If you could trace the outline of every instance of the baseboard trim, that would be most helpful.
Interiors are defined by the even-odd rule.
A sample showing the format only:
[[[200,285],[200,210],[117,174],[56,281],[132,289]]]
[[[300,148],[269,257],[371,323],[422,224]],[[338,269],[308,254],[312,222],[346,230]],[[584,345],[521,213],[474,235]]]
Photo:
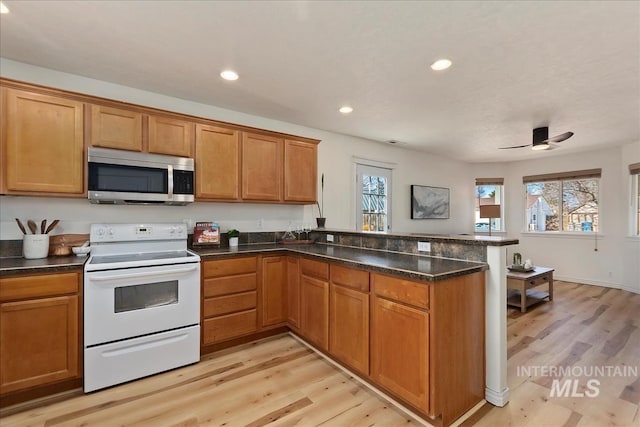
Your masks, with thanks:
[[[622,284],[618,283],[606,282],[568,276],[554,275],[554,280],[571,282],[574,283],[581,284],[598,286],[617,289],[622,289]]]
[[[485,387],[485,397],[486,401],[496,406],[500,407],[504,407],[509,401],[509,389],[508,387],[499,392]]]

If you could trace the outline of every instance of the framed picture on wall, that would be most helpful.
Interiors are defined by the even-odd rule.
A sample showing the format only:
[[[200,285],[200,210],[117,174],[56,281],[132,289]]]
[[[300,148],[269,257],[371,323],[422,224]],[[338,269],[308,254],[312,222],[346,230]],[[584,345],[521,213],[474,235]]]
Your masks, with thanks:
[[[448,219],[450,215],[449,190],[448,188],[415,185],[411,185],[411,219]]]

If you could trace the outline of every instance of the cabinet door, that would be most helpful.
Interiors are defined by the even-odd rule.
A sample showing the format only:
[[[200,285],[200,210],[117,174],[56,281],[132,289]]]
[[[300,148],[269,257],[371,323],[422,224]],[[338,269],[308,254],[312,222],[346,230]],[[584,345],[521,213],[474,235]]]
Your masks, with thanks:
[[[266,326],[281,323],[287,321],[287,297],[286,292],[287,288],[286,279],[286,257],[266,257],[262,259],[262,325]]]
[[[299,262],[297,257],[288,256],[287,259],[287,266],[286,270],[287,274],[287,296],[288,322],[296,328],[300,328],[300,285]]]
[[[284,201],[316,202],[317,198],[317,144],[291,140],[284,140]]]
[[[83,195],[84,190],[83,117],[83,103],[75,101],[11,89],[5,89],[6,115],[2,117],[2,124],[6,145],[3,149],[3,164],[5,185],[8,192],[39,192]]]
[[[195,199],[215,199],[238,200],[240,193],[240,147],[239,132],[231,129],[197,124],[196,128],[195,163]]]
[[[148,116],[148,152],[153,153],[171,155],[185,157],[192,157],[193,137],[194,124],[186,121],[157,116]]]
[[[344,363],[361,372],[368,375],[369,371],[369,294],[333,284],[331,286],[330,309],[330,337],[329,352]]]
[[[279,138],[247,133],[243,133],[242,142],[242,199],[251,200],[276,201],[280,201],[282,192],[282,152],[283,140]]]
[[[322,350],[328,350],[328,319],[329,297],[329,286],[328,282],[307,276],[301,275],[300,285],[301,297],[301,330],[303,335],[318,346]]]
[[[0,373],[0,392],[4,393],[66,379],[74,378],[79,376],[78,296],[62,296],[58,297],[19,301],[0,304]]]
[[[134,151],[142,151],[142,114],[138,112],[127,110],[95,105],[91,105],[91,145],[93,146]]]
[[[429,382],[428,371],[428,313],[402,304],[374,296],[372,307],[373,313],[371,327],[371,375],[375,381],[409,403],[426,412],[428,408],[428,386]]]

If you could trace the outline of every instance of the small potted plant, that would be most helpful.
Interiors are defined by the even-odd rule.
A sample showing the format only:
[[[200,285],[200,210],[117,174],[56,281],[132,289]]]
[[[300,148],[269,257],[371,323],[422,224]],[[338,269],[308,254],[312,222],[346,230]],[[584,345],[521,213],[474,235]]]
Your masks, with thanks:
[[[240,233],[237,229],[229,229],[226,234],[228,238],[230,247],[237,247]]]
[[[316,203],[318,207],[319,213],[319,217],[316,218],[316,220],[318,228],[324,228],[326,220],[326,219],[323,215],[323,205],[324,183],[324,173],[322,173],[321,178],[321,204],[317,202]]]

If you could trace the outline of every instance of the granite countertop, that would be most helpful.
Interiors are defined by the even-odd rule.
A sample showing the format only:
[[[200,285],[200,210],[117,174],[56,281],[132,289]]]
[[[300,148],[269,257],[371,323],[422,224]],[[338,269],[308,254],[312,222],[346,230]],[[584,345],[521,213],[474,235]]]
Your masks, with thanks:
[[[204,259],[222,256],[232,256],[240,254],[255,254],[269,252],[295,253],[324,259],[354,267],[358,267],[383,273],[393,274],[420,280],[435,281],[486,270],[488,269],[488,264],[468,261],[384,251],[323,244],[298,245],[265,244],[241,245],[237,249],[221,248],[193,248]]]
[[[486,270],[489,266],[484,263],[426,256],[340,246],[320,244],[300,245],[286,245],[271,243],[263,244],[241,245],[236,249],[231,249],[227,247],[217,247],[213,248],[197,247],[192,249],[204,259],[236,256],[240,254],[281,253],[294,253],[306,256],[325,259],[353,267],[358,267],[378,272],[398,275],[419,280],[435,281]],[[68,256],[28,260],[20,257],[0,258],[0,275],[62,270],[82,267],[87,257]]]
[[[316,229],[312,232],[330,233],[338,233],[342,234],[364,236],[368,237],[375,236],[394,238],[394,237],[413,240],[422,240],[427,239],[433,242],[458,242],[469,245],[492,246],[505,246],[518,244],[519,240],[515,238],[498,235],[491,236],[487,235],[459,234],[449,234],[411,233],[395,232],[391,233],[383,232],[363,232],[350,230],[330,229]]]

